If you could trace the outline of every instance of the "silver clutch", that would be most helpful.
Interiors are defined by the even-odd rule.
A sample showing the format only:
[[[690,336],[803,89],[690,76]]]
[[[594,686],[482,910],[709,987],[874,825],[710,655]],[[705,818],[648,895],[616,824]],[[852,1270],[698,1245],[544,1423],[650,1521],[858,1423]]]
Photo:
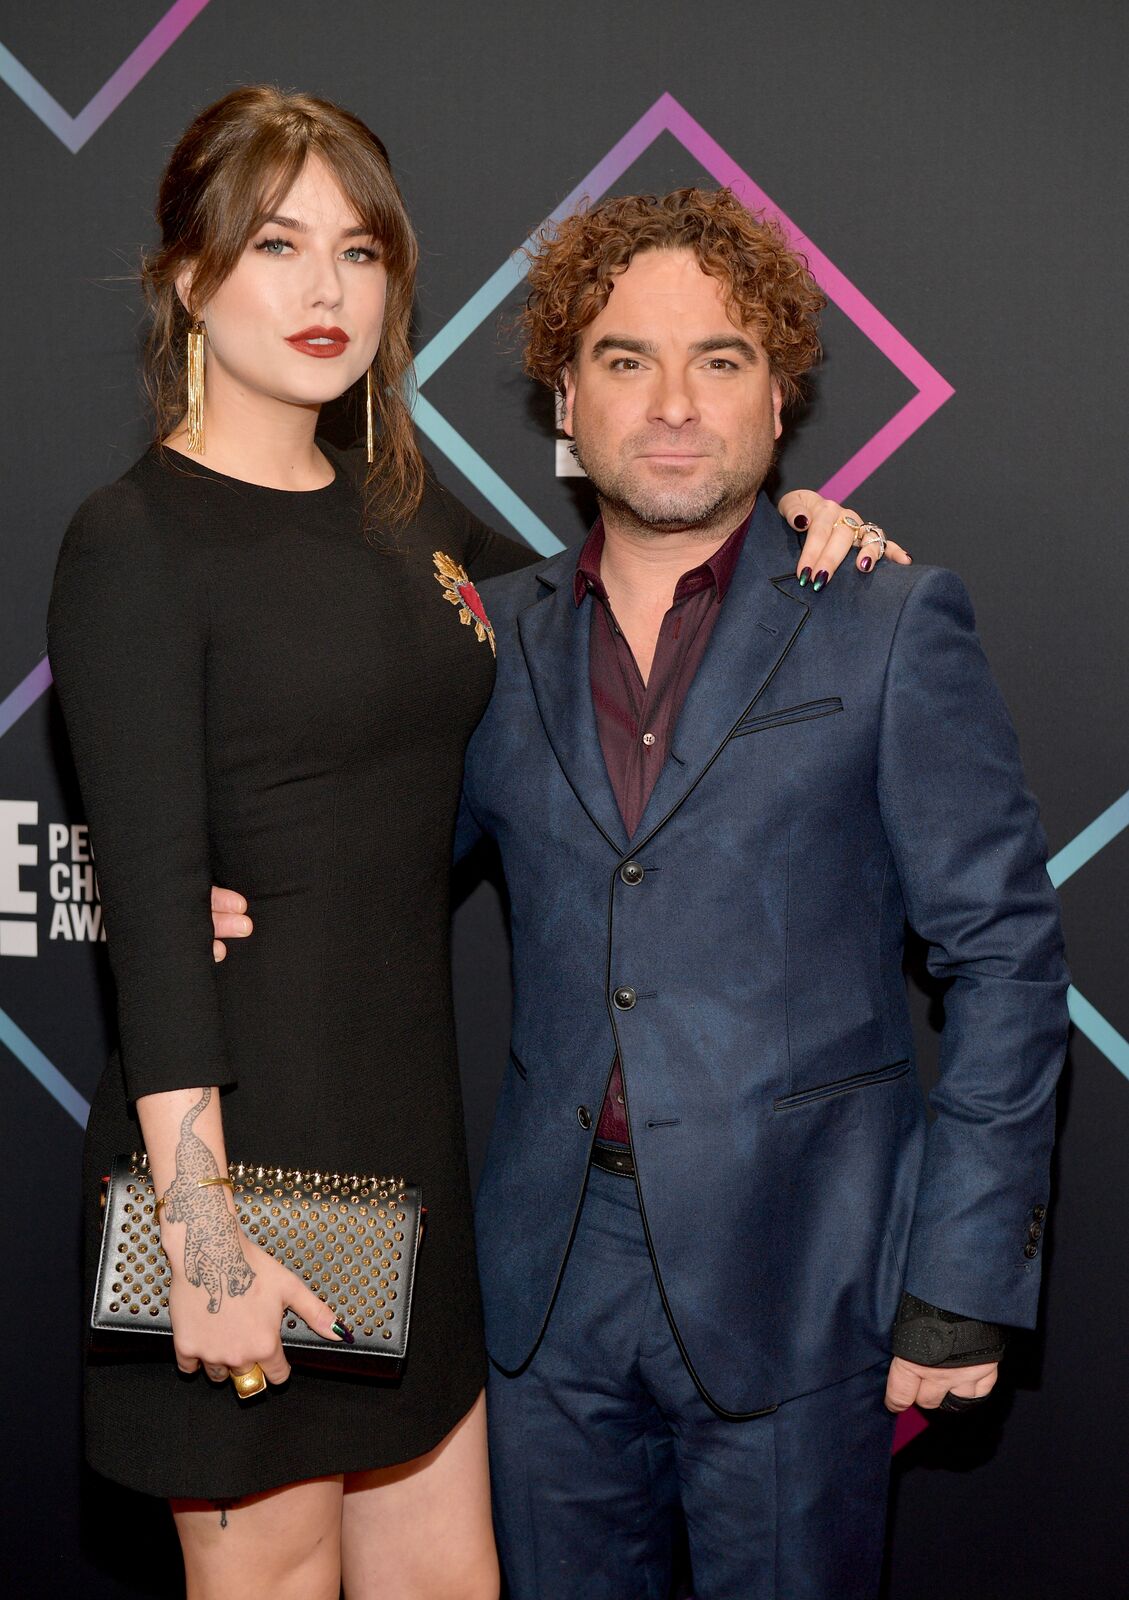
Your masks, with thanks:
[[[288,1311],[281,1328],[282,1343],[293,1359],[343,1370],[355,1369],[359,1357],[380,1357],[382,1369],[406,1356],[417,1258],[426,1214],[419,1187],[399,1179],[228,1163],[238,1217],[246,1235],[301,1278],[353,1332],[354,1344],[324,1340]],[[146,1333],[171,1336],[169,1309],[170,1270],[161,1243],[155,1196],[145,1154],[116,1156],[104,1194],[103,1233],[91,1322],[96,1342],[108,1349],[119,1343],[116,1335]]]

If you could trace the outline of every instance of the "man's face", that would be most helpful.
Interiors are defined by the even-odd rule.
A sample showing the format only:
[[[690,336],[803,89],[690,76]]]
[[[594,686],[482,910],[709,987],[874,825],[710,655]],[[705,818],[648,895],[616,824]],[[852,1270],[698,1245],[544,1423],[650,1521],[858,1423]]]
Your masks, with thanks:
[[[574,436],[579,462],[595,486],[606,511],[614,511],[636,531],[658,535],[674,531],[726,532],[746,513],[771,464],[779,433],[781,396],[758,335],[730,318],[721,282],[702,271],[691,250],[656,250],[637,255],[615,281],[606,306],[583,332],[579,349],[565,376],[564,429]]]

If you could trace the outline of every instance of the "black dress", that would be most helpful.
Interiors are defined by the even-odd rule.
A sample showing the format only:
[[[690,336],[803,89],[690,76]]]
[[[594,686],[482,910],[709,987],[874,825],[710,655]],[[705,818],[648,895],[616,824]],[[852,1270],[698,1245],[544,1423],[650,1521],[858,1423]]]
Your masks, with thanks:
[[[219,1083],[228,1158],[343,1171],[399,1171],[420,1183],[430,1217],[415,1288],[409,1355],[398,1381],[312,1374],[297,1367],[286,1389],[243,1408],[230,1385],[180,1377],[164,1340],[157,1360],[87,1359],[86,1443],[89,1462],[106,1476],[153,1495],[228,1499],[312,1476],[369,1469],[413,1458],[435,1445],[470,1407],[486,1378],[449,975],[449,862],[465,745],[493,687],[493,650],[435,578],[437,550],[481,579],[533,560],[530,551],[491,532],[432,480],[409,527],[364,531],[357,460],[322,446],[337,474],[327,489],[296,494],[244,484],[155,449],[80,508],[63,542],[49,617],[49,648],[93,839],[118,1002],[121,1050],[101,1079],[86,1138],[84,1192],[93,1200],[110,1156],[142,1146],[130,1102],[139,1095]],[[216,967],[211,957],[210,883],[236,887],[249,898],[256,931]],[[89,1206],[88,1280],[98,1245],[97,1204]]]

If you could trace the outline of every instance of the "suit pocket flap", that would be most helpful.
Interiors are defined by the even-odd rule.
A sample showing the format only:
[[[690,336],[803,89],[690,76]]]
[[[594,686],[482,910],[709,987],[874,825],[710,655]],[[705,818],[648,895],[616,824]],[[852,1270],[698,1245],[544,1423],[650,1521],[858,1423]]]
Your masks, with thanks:
[[[911,1063],[908,1057],[901,1060],[870,1071],[858,1073],[782,1097],[775,1099],[773,1103],[774,1111],[786,1110],[813,1101],[835,1096],[858,1089],[888,1082],[904,1076],[910,1071]]]
[[[797,722],[811,720],[842,712],[843,705],[840,697],[827,697],[744,718],[733,731],[733,737]]]

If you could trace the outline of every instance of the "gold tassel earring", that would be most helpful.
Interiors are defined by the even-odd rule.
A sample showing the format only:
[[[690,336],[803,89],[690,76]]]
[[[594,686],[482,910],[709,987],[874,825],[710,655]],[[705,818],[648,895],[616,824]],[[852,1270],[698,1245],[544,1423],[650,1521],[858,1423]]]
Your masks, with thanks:
[[[375,457],[374,402],[374,382],[373,373],[371,367],[366,372],[366,450],[368,463],[373,464]]]
[[[203,323],[196,323],[189,331],[187,337],[187,372],[188,394],[187,421],[187,445],[190,452],[200,454],[204,452],[204,351],[205,329]]]

